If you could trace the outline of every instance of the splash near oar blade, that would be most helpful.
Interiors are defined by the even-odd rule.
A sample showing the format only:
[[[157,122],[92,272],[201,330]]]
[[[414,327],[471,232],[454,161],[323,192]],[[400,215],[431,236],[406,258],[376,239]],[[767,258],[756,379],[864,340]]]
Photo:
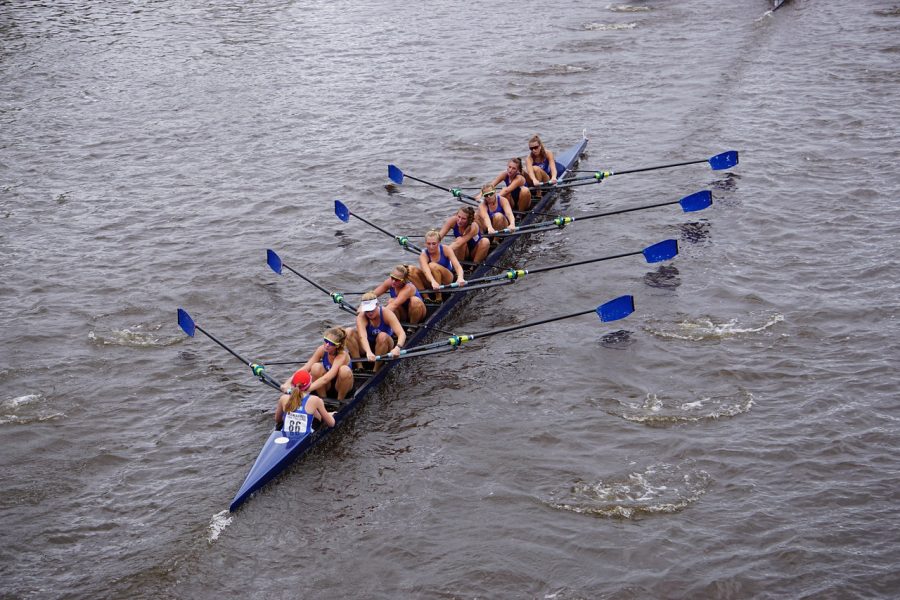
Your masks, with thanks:
[[[388,164],[388,175],[391,180],[395,183],[399,185],[403,185],[404,176],[403,172],[399,168],[392,164]]]
[[[678,246],[677,241],[673,239],[669,239],[654,244],[644,249],[642,253],[648,263],[655,263],[670,260],[678,254]]]
[[[277,274],[281,275],[283,263],[278,254],[271,249],[267,249],[267,265]]]
[[[184,332],[191,337],[193,337],[195,333],[195,324],[193,320],[187,312],[181,308],[177,308],[178,319],[178,323]]]
[[[605,303],[596,308],[596,312],[602,322],[608,322],[618,320],[626,317],[635,311],[633,295],[625,295]]]
[[[708,162],[713,170],[721,170],[730,168],[739,163],[738,151],[732,150],[717,155],[710,158]]]
[[[712,193],[708,190],[703,190],[682,198],[679,202],[684,212],[694,212],[702,210],[712,205]]]
[[[338,218],[345,223],[349,222],[350,216],[350,211],[348,207],[343,203],[339,200],[335,200],[335,213]]]

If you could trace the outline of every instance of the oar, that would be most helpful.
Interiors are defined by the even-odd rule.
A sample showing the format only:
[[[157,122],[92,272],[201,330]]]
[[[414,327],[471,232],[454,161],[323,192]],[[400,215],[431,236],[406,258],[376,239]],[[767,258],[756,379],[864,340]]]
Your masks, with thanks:
[[[684,213],[700,211],[712,205],[712,195],[710,191],[704,190],[685,197],[679,200],[617,210],[574,217],[570,216],[564,216],[546,221],[524,225],[511,232],[507,229],[501,230],[493,234],[482,234],[491,237],[508,237],[522,235],[550,229],[554,227],[562,228],[575,221],[580,221],[661,207],[670,205],[679,204]]]
[[[189,314],[180,307],[177,311],[178,319],[178,324],[187,335],[194,337],[195,330],[198,330],[245,364],[250,367],[253,373],[260,381],[269,386],[281,391],[280,384],[265,372],[265,366],[248,361],[195,323]]]
[[[329,295],[334,303],[338,304],[341,309],[355,316],[357,313],[356,307],[352,304],[345,301],[344,296],[349,295],[363,294],[367,292],[332,292],[328,290],[321,285],[284,263],[280,257],[274,250],[267,249],[267,264],[274,272],[281,275],[283,267],[297,275],[318,289]],[[425,323],[420,323],[414,324],[400,321],[403,327],[420,328],[426,328],[443,333],[451,333]]]
[[[394,239],[405,249],[414,253],[421,253],[422,249],[409,242],[409,237],[396,235],[367,220],[352,212],[344,203],[339,200],[335,200],[335,215],[342,221],[346,223],[349,222],[349,218],[352,216],[381,232]]]
[[[461,188],[447,188],[434,183],[423,180],[404,173],[401,169],[392,164],[388,164],[388,175],[391,180],[398,185],[402,185],[404,178],[408,178],[441,190],[451,193],[456,199],[465,204],[469,204],[477,207],[479,203],[476,198],[462,192]]]
[[[339,200],[335,200],[335,215],[344,222],[349,222],[349,217],[353,216],[383,233],[393,238],[405,249],[413,253],[420,254],[423,250],[409,241],[409,236],[402,236],[396,235],[372,223],[356,214],[351,212],[347,206]],[[479,264],[469,261],[460,260],[460,265],[473,267]],[[498,268],[492,264],[490,268]]]
[[[634,310],[634,300],[632,295],[624,295],[594,308],[517,325],[492,330],[482,333],[452,336],[444,340],[407,349],[401,349],[399,357],[395,357],[390,354],[376,356],[375,360],[392,360],[398,358],[412,358],[433,353],[432,351],[443,347],[457,347],[472,340],[490,337],[496,335],[591,313],[596,313],[602,322],[608,322],[621,319],[631,314]]]
[[[553,186],[540,185],[537,189],[551,189],[554,187],[571,187],[574,185],[584,185],[578,181],[590,180],[589,183],[597,183],[610,176],[650,171],[695,164],[708,163],[713,170],[722,170],[730,168],[738,164],[739,159],[738,152],[734,150],[730,150],[716,155],[706,159],[682,162],[620,171],[595,171],[592,175],[572,178]]]
[[[344,301],[344,297],[342,293],[338,292],[331,292],[319,284],[283,262],[277,253],[271,249],[267,249],[267,265],[277,274],[282,275],[282,267],[287,269],[304,280],[331,297],[334,303],[338,304],[340,308],[351,314],[356,315],[356,306]]]
[[[527,269],[510,269],[503,273],[467,280],[465,286],[460,286],[455,282],[440,286],[437,291],[458,292],[464,292],[502,285],[512,284],[528,275],[593,263],[612,260],[630,256],[643,255],[647,263],[651,264],[670,260],[678,254],[678,245],[676,239],[668,239],[649,246],[642,250],[614,255],[588,259],[567,263]]]

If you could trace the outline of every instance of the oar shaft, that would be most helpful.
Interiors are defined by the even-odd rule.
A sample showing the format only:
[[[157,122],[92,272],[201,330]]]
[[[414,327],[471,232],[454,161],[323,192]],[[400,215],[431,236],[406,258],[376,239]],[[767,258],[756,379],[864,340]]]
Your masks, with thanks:
[[[211,334],[198,325],[195,325],[195,328],[200,331],[209,338],[221,347],[227,351],[242,362],[248,366],[252,366],[253,363],[241,356],[225,344],[219,340]]]
[[[527,274],[532,274],[582,265],[592,263],[605,261],[642,254],[642,251],[634,251],[610,256],[588,259],[566,263],[533,268],[527,270]]]
[[[281,265],[310,284],[331,297],[341,308],[347,312],[356,315],[356,306],[344,301],[342,295],[340,295],[340,299],[335,299],[334,293],[325,288],[313,280],[307,277],[298,271],[282,261]]]
[[[195,328],[200,331],[221,347],[245,364],[253,369],[260,381],[269,386],[280,391],[280,385],[275,381],[265,372],[263,368],[249,361],[243,357],[198,325],[195,325]],[[259,372],[257,372],[256,368],[260,368]]]
[[[644,210],[670,205],[679,204],[682,200],[676,200],[659,203],[598,213],[575,217],[571,217],[570,222],[582,221],[586,220]],[[561,228],[565,225],[560,225],[552,221],[545,221],[540,223],[535,224],[531,227],[525,226],[509,233],[504,233],[492,234],[505,238],[528,234],[546,230],[556,226]]]
[[[595,308],[581,311],[564,315],[557,316],[517,325],[491,330],[483,333],[475,334],[468,336],[474,339],[485,338],[500,334],[519,330],[535,326],[558,321],[583,315],[595,313]]]
[[[614,171],[609,174],[611,175],[617,175],[634,173],[650,171],[689,165],[705,163],[710,159],[702,159],[700,160],[687,161],[663,165],[659,166],[639,168],[619,171]]]
[[[350,211],[350,215],[360,220],[370,226],[390,237],[400,241],[404,236],[398,236],[369,221],[366,219]],[[402,246],[411,252],[417,253],[421,253],[421,248],[407,242],[406,244],[401,243]]]

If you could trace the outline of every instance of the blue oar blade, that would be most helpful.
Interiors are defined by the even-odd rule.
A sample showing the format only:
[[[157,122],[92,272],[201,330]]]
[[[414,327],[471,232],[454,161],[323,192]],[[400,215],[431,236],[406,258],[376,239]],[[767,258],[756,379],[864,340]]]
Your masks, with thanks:
[[[348,207],[343,203],[339,200],[335,200],[335,213],[337,217],[345,223],[349,222],[350,216],[350,211]]]
[[[712,204],[712,196],[710,190],[704,190],[682,198],[679,202],[684,212],[694,212],[702,210],[708,207]]]
[[[195,333],[195,324],[193,320],[187,312],[181,308],[178,308],[177,312],[178,316],[178,324],[187,335],[193,337]]]
[[[669,239],[657,243],[645,248],[642,252],[647,263],[655,263],[669,260],[678,254],[678,247],[676,239]]]
[[[738,164],[738,151],[732,150],[717,155],[710,158],[708,162],[713,170],[721,170],[730,168]]]
[[[608,322],[621,319],[631,314],[634,310],[634,300],[632,295],[625,295],[605,303],[597,307],[596,311],[601,321]]]
[[[402,185],[404,177],[403,172],[399,168],[392,164],[388,164],[388,175],[391,180],[398,185]]]
[[[267,249],[267,263],[270,268],[276,273],[280,275],[282,274],[282,261],[277,253],[270,249]]]

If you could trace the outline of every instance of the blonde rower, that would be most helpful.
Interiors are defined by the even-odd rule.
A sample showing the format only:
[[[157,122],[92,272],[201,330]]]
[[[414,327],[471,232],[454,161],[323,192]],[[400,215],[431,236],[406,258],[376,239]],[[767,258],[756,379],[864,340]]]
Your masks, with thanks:
[[[456,273],[456,281],[460,286],[465,285],[464,272],[455,253],[451,248],[440,243],[441,236],[437,230],[431,229],[425,236],[425,247],[419,257],[419,267],[431,289],[435,289],[441,285],[453,283],[453,274],[450,269]],[[435,295],[436,300],[440,301],[442,297],[440,293]]]
[[[310,358],[300,369],[311,374],[313,382],[307,391],[311,393],[316,392],[319,396],[335,397],[342,401],[353,387],[353,375],[350,365],[351,357],[346,348],[347,335],[344,329],[339,327],[334,327],[325,331],[323,335],[323,343],[318,346]],[[282,383],[282,391],[289,392],[291,388],[291,380]]]
[[[487,184],[483,186],[480,194],[482,201],[478,209],[478,221],[483,231],[491,234],[501,229],[508,228],[515,231],[515,218],[508,200],[504,197],[497,194],[492,184]]]
[[[416,285],[410,281],[410,270],[407,265],[399,264],[392,269],[388,278],[373,290],[374,294],[381,297],[386,291],[390,293],[391,298],[386,307],[396,314],[400,320],[412,324],[420,323],[426,317],[426,308],[422,297]]]
[[[373,361],[376,355],[383,355],[390,353],[397,357],[406,340],[406,334],[396,315],[388,308],[379,306],[377,294],[368,292],[362,296],[357,316],[356,327],[351,336],[350,352],[356,358],[361,358],[364,354],[368,360]],[[376,364],[375,370],[380,369],[380,364]],[[397,339],[396,346],[393,338],[395,335]]]

